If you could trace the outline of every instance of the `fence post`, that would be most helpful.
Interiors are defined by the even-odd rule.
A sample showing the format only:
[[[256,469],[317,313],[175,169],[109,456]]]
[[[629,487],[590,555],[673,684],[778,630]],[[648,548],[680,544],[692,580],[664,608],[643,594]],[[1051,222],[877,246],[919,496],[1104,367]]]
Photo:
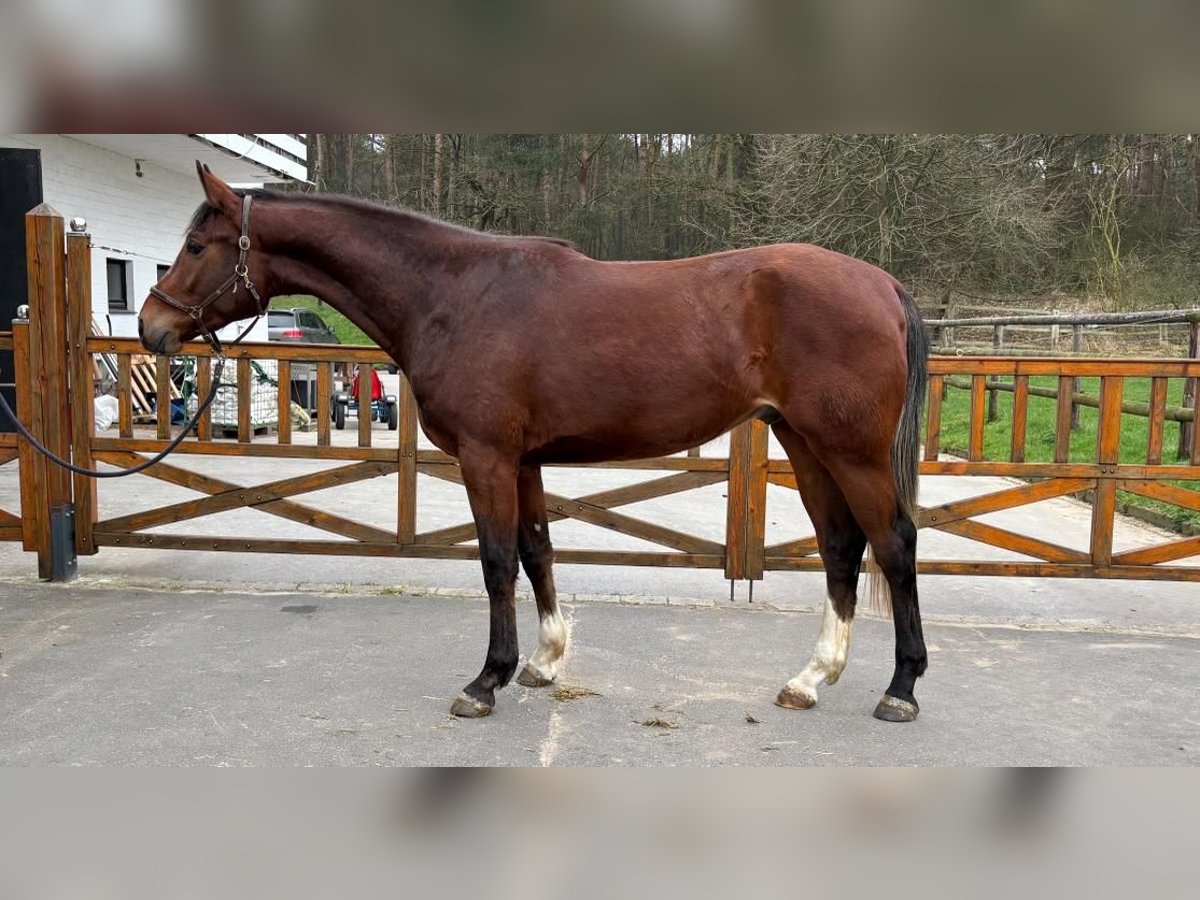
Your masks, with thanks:
[[[935,350],[942,347],[944,343],[944,328],[937,323],[939,319],[944,319],[948,317],[949,307],[951,296],[951,292],[947,289],[943,294],[934,310],[938,316],[929,322],[931,329],[931,343]]]
[[[991,423],[998,421],[998,391],[991,387],[990,380],[988,386],[987,422]],[[1003,349],[1004,337],[1004,325],[995,325],[993,331],[993,355],[1000,355]]]
[[[1194,411],[1193,421],[1180,423],[1180,435],[1177,456],[1180,460],[1193,457],[1193,448],[1199,445],[1196,439],[1196,419],[1200,413],[1200,404],[1197,399],[1200,394],[1200,379],[1190,378],[1185,381],[1181,407]],[[1200,320],[1194,320],[1189,323],[1189,342],[1187,355],[1191,360],[1200,359]]]
[[[763,577],[765,553],[765,516],[768,461],[768,430],[766,424],[756,419],[735,428],[730,437],[725,577],[731,580],[742,579],[759,580]]]
[[[1082,351],[1082,326],[1076,324],[1073,328],[1072,343],[1072,351],[1074,356],[1078,357]],[[1071,419],[1070,430],[1075,431],[1080,429],[1080,406],[1072,401],[1071,408]],[[1082,393],[1082,378],[1076,377],[1073,381],[1072,393]]]
[[[66,295],[70,369],[70,394],[72,459],[78,465],[93,469],[91,443],[94,433],[94,391],[92,358],[86,347],[91,333],[91,250],[89,233],[73,233],[67,236],[67,272]],[[75,549],[78,554],[91,555],[97,552],[92,535],[94,525],[97,520],[97,483],[95,479],[76,474],[73,478],[75,510]]]
[[[1097,459],[1102,471],[1111,468],[1114,472],[1119,459],[1119,450],[1124,379],[1120,376],[1103,376],[1101,380],[1099,422],[1097,441]],[[1115,509],[1116,479],[1103,477],[1097,479],[1093,498],[1090,548],[1092,566],[1105,567],[1111,565]]]
[[[358,404],[358,446],[363,447],[369,447],[371,443],[371,411],[373,400],[373,383],[372,379],[373,365],[369,363],[361,363],[358,369],[358,390],[356,400]]]
[[[52,207],[44,203],[26,214],[26,247],[30,314],[29,335],[29,372],[33,398],[33,434],[46,447],[61,457],[70,457],[70,427],[67,342],[64,231],[63,219]],[[37,543],[39,577],[68,580],[74,577],[75,553],[72,524],[71,484],[68,472],[39,454],[33,468],[37,471]]]
[[[413,543],[416,532],[417,439],[418,427],[416,403],[406,377],[401,373],[397,398],[398,436],[398,473],[397,542],[403,545]]]

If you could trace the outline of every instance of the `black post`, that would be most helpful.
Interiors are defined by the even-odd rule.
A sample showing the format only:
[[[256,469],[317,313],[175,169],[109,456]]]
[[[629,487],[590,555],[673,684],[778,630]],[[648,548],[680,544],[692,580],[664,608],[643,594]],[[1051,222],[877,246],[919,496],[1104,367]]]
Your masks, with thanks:
[[[0,148],[0,258],[6,262],[0,269],[0,330],[8,330],[8,323],[15,319],[18,306],[27,303],[27,283],[25,237],[25,213],[43,202],[40,151],[33,149]],[[14,365],[11,351],[1,351],[0,356],[0,383],[11,383],[14,379]],[[0,388],[12,408],[16,408],[14,388]],[[0,433],[15,430],[6,417],[0,415]]]
[[[68,582],[77,578],[77,563],[75,533],[75,511],[73,503],[55,507],[51,512],[51,566],[50,581],[55,582]]]

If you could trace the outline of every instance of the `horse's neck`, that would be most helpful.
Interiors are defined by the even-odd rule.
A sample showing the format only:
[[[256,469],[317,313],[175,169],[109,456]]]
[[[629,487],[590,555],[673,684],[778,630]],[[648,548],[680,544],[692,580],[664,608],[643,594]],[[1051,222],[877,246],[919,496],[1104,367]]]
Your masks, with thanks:
[[[438,281],[432,270],[442,267],[435,224],[398,214],[395,218],[347,207],[331,207],[302,212],[276,221],[279,234],[275,242],[285,258],[281,261],[278,293],[309,293],[320,297],[361,328],[407,370],[407,342],[435,303],[430,286]]]

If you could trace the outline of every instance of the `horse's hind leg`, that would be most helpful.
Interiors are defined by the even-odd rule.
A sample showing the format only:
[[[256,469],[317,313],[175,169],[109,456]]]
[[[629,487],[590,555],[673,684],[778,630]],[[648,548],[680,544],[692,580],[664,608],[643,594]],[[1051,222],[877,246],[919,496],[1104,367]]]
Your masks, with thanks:
[[[875,458],[859,458],[833,453],[821,457],[846,497],[855,518],[866,534],[890,591],[895,637],[895,666],[893,678],[874,713],[876,717],[888,721],[908,722],[916,718],[918,707],[913,691],[916,679],[926,670],[927,656],[919,612],[916,579],[916,525],[899,503],[890,458],[886,449]]]
[[[519,522],[518,527],[518,548],[522,565],[532,585],[539,616],[538,645],[517,678],[519,683],[532,687],[546,686],[555,680],[558,663],[565,651],[567,632],[558,605],[552,571],[553,552],[549,536],[547,515],[540,466],[525,466],[520,469],[518,481]]]
[[[817,688],[821,683],[835,684],[847,663],[856,598],[857,578],[866,543],[866,536],[858,525],[841,490],[828,472],[812,453],[803,437],[784,423],[774,426],[774,431],[787,453],[795,473],[802,500],[816,529],[819,549],[827,574],[827,595],[820,633],[810,661],[805,669],[782,688],[775,702],[784,708],[809,709],[817,702]]]

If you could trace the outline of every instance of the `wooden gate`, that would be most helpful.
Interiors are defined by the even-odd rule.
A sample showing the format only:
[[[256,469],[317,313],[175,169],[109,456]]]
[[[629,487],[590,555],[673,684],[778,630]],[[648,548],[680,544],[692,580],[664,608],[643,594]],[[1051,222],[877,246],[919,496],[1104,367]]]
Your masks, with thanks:
[[[83,555],[104,547],[462,559],[477,557],[472,522],[421,528],[420,476],[462,484],[455,459],[419,446],[416,406],[402,380],[395,445],[379,440],[364,414],[351,435],[330,428],[335,364],[382,365],[390,361],[378,348],[245,343],[232,351],[230,366],[236,370],[236,438],[216,436],[210,411],[177,450],[178,457],[150,468],[145,475],[199,494],[191,499],[114,516],[100,510],[94,481],[65,478],[21,444],[22,537],[43,558],[46,512],[65,499],[75,502],[75,547]],[[932,358],[923,476],[1001,476],[1020,480],[978,496],[921,509],[919,524],[1017,555],[1015,559],[920,559],[924,573],[1200,580],[1200,568],[1184,561],[1200,555],[1200,536],[1182,536],[1137,549],[1113,549],[1113,529],[1119,496],[1130,495],[1200,512],[1200,454],[1192,428],[1187,458],[1175,465],[1163,461],[1169,379],[1200,379],[1200,360],[1014,359],[982,357]],[[547,493],[551,520],[571,519],[657,545],[655,550],[558,549],[555,558],[564,563],[692,567],[722,570],[726,578],[758,580],[769,570],[813,570],[821,567],[814,535],[766,543],[768,485],[796,486],[786,459],[770,457],[768,428],[755,421],[733,431],[728,456],[683,455],[589,466],[654,473],[648,480],[575,496]],[[136,340],[91,336],[88,238],[78,234],[63,238],[61,218],[42,207],[30,216],[30,322],[14,322],[12,341],[26,368],[21,413],[39,435],[81,464],[130,468],[164,447],[173,434],[169,415],[160,415],[152,428],[134,425],[132,373],[145,352]],[[979,517],[1057,497],[1092,495],[1090,543],[1084,549],[1011,530]],[[725,488],[725,530],[720,538],[632,516],[620,507],[720,484]],[[353,519],[295,499],[304,494],[397,474],[392,526]],[[182,462],[194,456],[341,461],[341,466],[250,484],[198,472]],[[202,531],[197,519],[237,509],[251,509],[326,532],[325,538],[278,538]],[[1071,412],[1080,402],[1074,379],[1099,377],[1098,422],[1094,448],[1072,459]],[[113,364],[119,413],[116,434],[95,432],[92,396],[93,359],[102,354]],[[941,456],[947,379],[965,377],[970,383],[963,442],[960,459]],[[1132,414],[1122,396],[1133,379],[1148,379],[1148,436],[1136,462],[1122,443],[1122,423]],[[315,433],[295,433],[291,425],[291,374],[302,366],[315,370]],[[258,437],[251,414],[254,373],[266,364],[274,370],[275,433]],[[998,452],[986,429],[986,396],[1002,379],[1012,393],[1010,439]],[[1053,452],[1046,460],[1026,452],[1031,403],[1055,404]],[[212,363],[208,346],[191,342],[179,354],[194,365],[196,393],[204,397],[211,383]],[[171,396],[171,360],[153,360],[157,397]],[[16,534],[14,517],[0,513],[0,529]],[[161,531],[182,522],[198,522],[185,534]],[[1047,377],[1059,386],[1052,399],[1038,382]],[[0,462],[16,451],[12,443],[0,445]],[[1193,421],[1195,413],[1173,409],[1171,416]]]

